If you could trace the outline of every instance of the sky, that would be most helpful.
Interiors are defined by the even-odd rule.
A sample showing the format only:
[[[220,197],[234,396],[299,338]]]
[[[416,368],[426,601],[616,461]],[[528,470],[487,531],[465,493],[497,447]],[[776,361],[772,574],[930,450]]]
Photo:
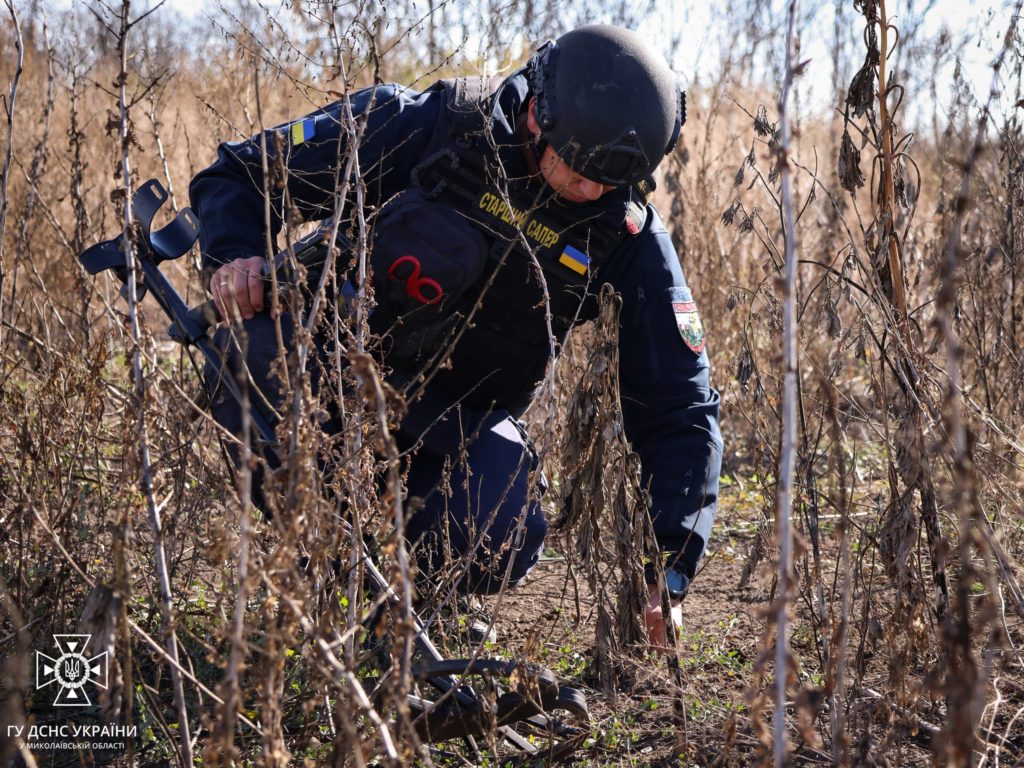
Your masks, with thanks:
[[[944,26],[955,34],[969,31],[978,35],[978,44],[963,49],[962,70],[977,94],[988,94],[992,78],[992,62],[1000,49],[1017,0],[935,0],[934,7],[926,14],[923,31],[929,36],[935,36]],[[666,41],[671,31],[684,23],[690,30],[700,30],[699,34],[683,34],[693,42],[676,47],[672,64],[681,74],[692,73],[696,79],[706,81],[717,77],[716,68],[720,66],[723,29],[717,31],[714,16],[715,3],[702,0],[660,0],[660,15],[648,20],[642,31],[653,40]],[[801,60],[810,59],[802,86],[808,92],[819,92],[822,99],[832,97],[831,74],[832,17],[815,19],[815,26],[820,27],[819,36],[805,31],[802,41]],[[886,4],[890,19],[898,28],[908,5],[907,0],[889,0]],[[787,0],[772,0],[781,26],[785,19]],[[952,68],[936,76],[952,85]],[[853,43],[862,51],[864,46],[858,37]],[[821,100],[810,93],[811,104]],[[927,0],[917,0],[916,7],[922,7]],[[852,11],[847,9],[847,18],[852,18]],[[852,7],[851,0],[842,1]],[[864,28],[861,22],[855,29]]]
[[[709,81],[717,76],[716,68],[720,66],[722,46],[731,43],[721,39],[727,30],[715,27],[714,10],[720,0],[657,0],[659,10],[642,25],[640,31],[665,51],[674,30],[681,30],[684,43],[673,51],[671,64],[686,82]],[[992,78],[991,63],[999,50],[1017,0],[936,0],[925,18],[925,31],[929,34],[937,33],[944,25],[955,33],[969,31],[978,34],[978,43],[963,49],[963,74],[981,99],[988,95]],[[834,99],[831,84],[831,56],[832,18],[818,18],[813,21],[821,28],[819,34],[808,32],[803,36],[801,58],[812,60],[802,83],[803,103],[812,108],[828,109],[830,100]],[[193,0],[168,0],[169,6],[189,17],[202,17],[204,10],[211,7],[210,3]],[[896,25],[912,0],[887,0],[887,10]],[[952,68],[935,76],[940,80],[939,98],[949,97],[952,84]],[[780,25],[783,21],[788,0],[771,0]],[[916,0],[916,7],[924,5],[928,0]],[[841,1],[852,7],[852,0]],[[851,42],[861,47],[859,39]],[[852,17],[852,10],[847,10],[848,17]]]

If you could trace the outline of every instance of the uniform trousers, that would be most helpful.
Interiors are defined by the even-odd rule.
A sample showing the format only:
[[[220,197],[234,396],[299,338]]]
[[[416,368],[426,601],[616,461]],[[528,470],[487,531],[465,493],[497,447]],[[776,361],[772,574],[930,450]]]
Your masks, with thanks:
[[[535,452],[522,425],[508,411],[497,408],[486,411],[469,409],[430,389],[411,404],[395,436],[401,452],[409,458],[403,464],[405,482],[406,536],[416,556],[421,578],[429,580],[455,565],[454,575],[463,591],[480,594],[496,593],[503,583],[517,584],[538,561],[548,527],[539,502],[547,487]],[[243,322],[244,335],[237,337],[221,326],[214,338],[226,361],[221,371],[208,362],[204,372],[211,395],[211,409],[215,419],[232,434],[242,434],[241,406],[220,382],[221,375],[237,375],[248,366],[249,387],[256,386],[271,405],[280,406],[281,384],[272,372],[279,352],[275,324],[267,311]],[[263,472],[254,474],[253,502],[267,513],[262,486]],[[292,329],[290,315],[283,315],[281,322],[286,349],[291,347]],[[310,366],[310,382],[315,393],[319,388],[319,365]],[[315,344],[323,360],[329,359],[324,339]],[[321,425],[329,431],[339,428],[336,418]],[[231,446],[232,459],[238,462],[238,448]]]

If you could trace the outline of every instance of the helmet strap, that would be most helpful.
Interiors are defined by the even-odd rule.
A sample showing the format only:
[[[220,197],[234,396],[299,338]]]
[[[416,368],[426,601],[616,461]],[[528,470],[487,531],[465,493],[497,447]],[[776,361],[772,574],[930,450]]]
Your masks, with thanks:
[[[519,128],[523,135],[524,143],[528,149],[536,167],[535,172],[540,172],[541,159],[549,143],[544,136],[543,128],[540,128],[538,133],[535,133],[529,129],[527,122],[527,114],[523,113],[521,117],[521,122]],[[537,119],[536,112],[533,119]]]
[[[529,147],[537,165],[538,171],[539,171],[541,164],[541,160],[544,153],[549,144],[547,140],[541,135],[529,142]]]

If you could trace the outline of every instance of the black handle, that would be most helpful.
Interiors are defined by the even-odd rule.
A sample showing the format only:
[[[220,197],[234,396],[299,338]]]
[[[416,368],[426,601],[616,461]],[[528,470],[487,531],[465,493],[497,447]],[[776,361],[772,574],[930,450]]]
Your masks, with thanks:
[[[211,326],[216,325],[219,319],[219,314],[214,301],[211,299],[199,305],[187,309],[175,318],[168,330],[170,337],[177,342],[187,344],[195,344],[198,339],[206,336],[208,330]]]

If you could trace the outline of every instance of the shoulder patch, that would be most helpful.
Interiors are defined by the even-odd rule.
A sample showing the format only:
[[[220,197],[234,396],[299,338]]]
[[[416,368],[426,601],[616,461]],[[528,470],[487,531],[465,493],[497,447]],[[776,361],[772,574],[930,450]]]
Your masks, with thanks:
[[[672,307],[678,329],[682,339],[688,348],[696,354],[700,354],[705,350],[706,342],[704,330],[696,304],[692,299],[684,297],[683,291],[672,290]]]
[[[636,235],[639,233],[646,221],[646,209],[635,201],[631,201],[627,204],[625,222],[625,228],[630,235]]]
[[[647,205],[655,186],[654,178],[648,178],[638,182],[629,188],[629,198],[626,207],[624,226],[628,233],[633,236],[637,235],[643,228],[647,221],[648,215]]]
[[[315,137],[316,129],[315,121],[313,117],[308,117],[292,124],[290,130],[290,135],[292,146],[298,146]]]
[[[571,269],[578,274],[582,275],[586,274],[590,261],[589,257],[585,254],[571,245],[567,245],[559,258],[559,263]]]

